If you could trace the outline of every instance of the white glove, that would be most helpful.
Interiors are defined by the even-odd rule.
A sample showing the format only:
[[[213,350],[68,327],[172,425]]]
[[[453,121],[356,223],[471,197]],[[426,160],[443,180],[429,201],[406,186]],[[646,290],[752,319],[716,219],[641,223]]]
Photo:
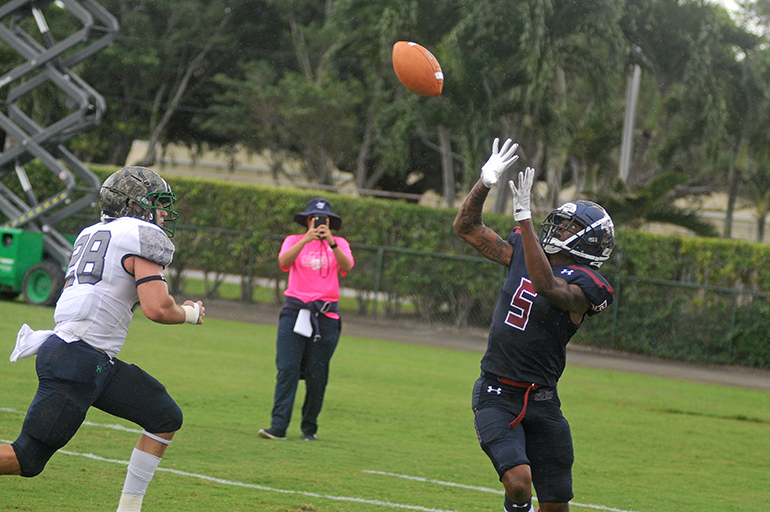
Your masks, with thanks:
[[[525,220],[531,219],[530,197],[534,179],[534,169],[528,166],[523,172],[519,172],[518,181],[518,187],[515,185],[513,180],[509,181],[509,186],[513,196],[513,203],[514,219],[518,222]]]
[[[499,153],[498,150],[499,138],[495,138],[493,143],[492,152],[486,163],[482,166],[481,179],[482,183],[488,188],[494,187],[498,182],[501,175],[519,158],[515,153],[519,144],[513,143],[511,139],[507,139]]]

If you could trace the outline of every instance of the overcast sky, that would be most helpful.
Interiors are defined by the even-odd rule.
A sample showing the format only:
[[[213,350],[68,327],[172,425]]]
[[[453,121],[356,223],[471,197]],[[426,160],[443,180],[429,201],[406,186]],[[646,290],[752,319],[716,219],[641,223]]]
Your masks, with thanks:
[[[719,4],[723,6],[730,12],[737,12],[739,8],[736,0],[710,0],[712,3]]]
[[[711,0],[711,1],[724,6],[729,12],[733,13],[737,13],[740,9],[737,2],[740,0]],[[745,26],[750,31],[756,34],[761,35],[765,32],[763,29],[758,27],[754,24],[750,22]],[[748,23],[744,21],[737,20],[741,23]],[[734,15],[732,19],[736,19]]]
[[[734,0],[711,0],[715,2],[722,5],[731,11],[735,11],[739,8]]]

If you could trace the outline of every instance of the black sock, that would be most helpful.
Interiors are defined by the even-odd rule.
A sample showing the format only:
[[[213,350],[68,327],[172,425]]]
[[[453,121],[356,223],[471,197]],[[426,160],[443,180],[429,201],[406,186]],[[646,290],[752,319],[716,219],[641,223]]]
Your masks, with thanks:
[[[525,503],[521,504],[517,504],[511,501],[506,494],[505,496],[504,505],[505,512],[529,512],[531,505],[531,499]]]

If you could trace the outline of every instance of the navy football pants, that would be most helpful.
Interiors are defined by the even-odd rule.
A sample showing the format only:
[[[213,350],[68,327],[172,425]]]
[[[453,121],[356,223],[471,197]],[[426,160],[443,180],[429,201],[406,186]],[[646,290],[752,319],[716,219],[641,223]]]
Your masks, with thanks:
[[[112,358],[83,342],[66,343],[54,335],[42,345],[37,355],[36,366],[39,382],[38,389],[25,417],[21,434],[12,445],[19,461],[23,476],[35,476],[41,472],[54,452],[67,444],[85,420],[88,409],[92,406],[110,414],[132,421],[151,433],[177,432],[182,424],[182,412],[161,383],[138,367]]]
[[[522,411],[525,389],[502,384],[498,381],[481,377],[475,382],[472,405],[475,416],[475,425],[480,445],[490,459],[501,478],[509,469],[522,464],[530,465],[538,502],[566,503],[573,498],[571,468],[574,461],[573,445],[569,425],[560,408],[560,402],[555,388],[540,388],[530,392],[526,413],[522,422],[512,430],[509,425]]]

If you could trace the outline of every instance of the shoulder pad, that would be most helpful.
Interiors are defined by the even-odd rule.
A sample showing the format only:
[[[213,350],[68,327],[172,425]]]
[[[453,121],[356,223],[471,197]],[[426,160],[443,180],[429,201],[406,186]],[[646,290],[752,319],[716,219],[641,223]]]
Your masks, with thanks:
[[[138,225],[139,247],[139,256],[144,259],[165,267],[172,262],[175,249],[173,244],[165,233],[160,228],[150,225]]]

